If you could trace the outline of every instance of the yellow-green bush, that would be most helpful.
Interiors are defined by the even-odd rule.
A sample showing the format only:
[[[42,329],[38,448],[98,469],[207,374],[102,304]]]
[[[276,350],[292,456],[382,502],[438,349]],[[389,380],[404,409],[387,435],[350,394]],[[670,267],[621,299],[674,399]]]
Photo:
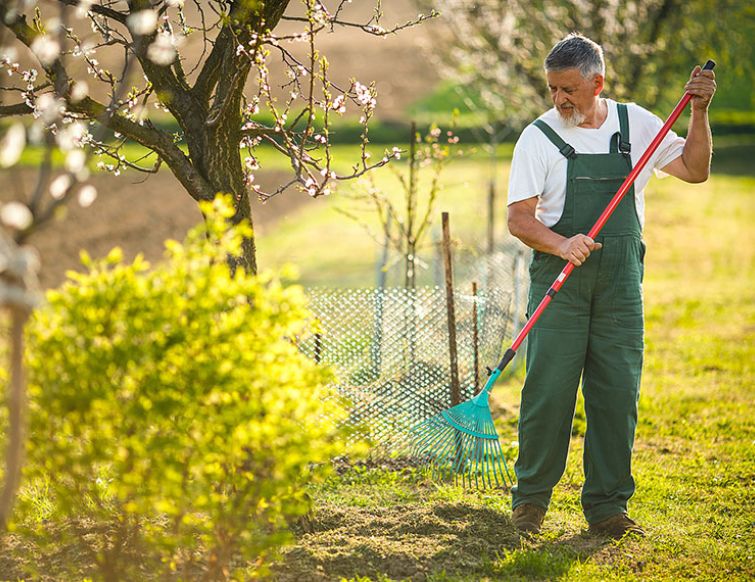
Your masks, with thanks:
[[[87,544],[100,576],[126,578],[163,568],[214,577],[247,576],[264,571],[266,560],[285,539],[285,523],[309,510],[304,485],[313,475],[313,464],[324,463],[341,449],[341,438],[330,420],[342,414],[325,387],[331,376],[298,353],[291,340],[306,332],[307,313],[301,288],[283,285],[273,274],[251,276],[239,270],[232,276],[225,257],[239,252],[244,227],[227,228],[230,206],[221,198],[202,207],[208,221],[190,233],[185,243],[168,242],[165,262],[151,269],[141,258],[125,265],[116,249],[101,263],[84,258],[90,272],[75,275],[58,290],[47,293],[48,304],[36,314],[29,331],[29,374],[32,405],[27,483],[45,483],[54,509],[50,517],[62,528],[79,533],[76,544]],[[87,524],[107,524],[106,534],[86,536]],[[136,564],[129,544],[147,548]]]

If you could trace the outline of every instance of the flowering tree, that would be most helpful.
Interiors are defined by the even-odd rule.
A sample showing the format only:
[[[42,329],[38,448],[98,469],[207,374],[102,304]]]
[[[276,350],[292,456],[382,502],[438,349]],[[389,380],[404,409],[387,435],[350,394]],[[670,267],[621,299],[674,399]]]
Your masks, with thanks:
[[[314,197],[329,194],[337,181],[354,178],[388,162],[391,155],[369,162],[367,125],[376,107],[375,87],[354,80],[342,88],[329,80],[327,59],[316,50],[316,35],[340,27],[355,27],[370,35],[385,36],[424,20],[426,16],[386,29],[380,24],[380,1],[368,22],[352,22],[347,16],[349,1],[303,0],[291,16],[284,15],[291,0],[215,0],[184,5],[184,0],[98,0],[59,0],[42,5],[28,0],[0,2],[4,49],[0,61],[12,81],[2,92],[19,96],[0,106],[0,116],[34,116],[30,138],[39,142],[50,141],[66,153],[66,172],[47,184],[47,175],[27,204],[32,224],[38,225],[73,194],[78,181],[87,179],[85,149],[101,157],[99,167],[117,174],[125,167],[154,173],[164,162],[195,201],[210,200],[219,192],[233,195],[235,212],[232,223],[251,222],[250,193],[267,198],[296,187]],[[328,129],[333,115],[342,115],[349,107],[360,110],[363,125],[361,159],[343,176],[333,169]],[[265,142],[290,161],[292,178],[272,192],[263,192],[254,184],[254,173],[260,166],[254,149]],[[235,263],[256,272],[254,237],[248,236]],[[149,163],[127,159],[122,146],[133,141],[150,150]],[[172,117],[179,126],[177,134],[161,128],[150,116],[150,108]],[[180,52],[191,37],[201,37],[202,54],[193,63]],[[19,65],[19,51],[32,51],[38,64],[27,68]],[[15,124],[7,135],[10,145],[21,143],[23,128]],[[285,79],[273,80],[269,64],[275,60],[285,68]],[[99,54],[123,54],[116,66],[102,66]],[[81,204],[90,203],[96,193],[90,187],[77,190]],[[78,79],[72,70],[82,62],[87,75]],[[96,97],[103,93],[116,97],[109,106]],[[30,229],[21,229],[17,238],[27,237]],[[53,199],[45,204],[46,188]],[[274,32],[288,21],[285,32]]]
[[[360,224],[377,242],[377,238],[360,214],[376,212],[382,234],[388,246],[397,251],[404,261],[404,284],[407,289],[414,289],[416,285],[417,253],[429,231],[438,195],[441,189],[440,177],[451,158],[463,155],[463,150],[452,151],[452,147],[459,143],[459,138],[451,131],[444,132],[434,124],[424,137],[416,130],[416,123],[411,124],[407,172],[402,172],[396,167],[391,168],[400,185],[400,198],[376,185],[373,175],[366,176],[363,192],[356,192],[350,199],[353,208],[338,208],[339,212]],[[390,154],[400,159],[401,150],[395,146]],[[424,183],[420,179],[423,168],[429,171]]]

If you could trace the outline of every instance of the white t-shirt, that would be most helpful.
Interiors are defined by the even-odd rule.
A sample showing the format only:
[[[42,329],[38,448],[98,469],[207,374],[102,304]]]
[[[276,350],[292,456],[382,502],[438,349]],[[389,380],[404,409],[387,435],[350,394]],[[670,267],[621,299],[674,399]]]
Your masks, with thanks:
[[[548,227],[554,226],[562,214],[565,200],[567,180],[567,159],[539,128],[530,124],[521,134],[514,149],[509,181],[508,204],[538,196],[536,218]],[[540,117],[568,144],[575,148],[576,153],[609,153],[611,136],[620,130],[616,101],[607,98],[608,111],[607,118],[599,128],[565,127],[557,111],[552,108]],[[644,189],[654,169],[659,176],[666,176],[659,170],[682,154],[685,140],[670,130],[634,183],[636,209],[642,226],[644,222]],[[664,122],[652,113],[633,103],[627,103],[632,163],[634,167],[662,126]]]

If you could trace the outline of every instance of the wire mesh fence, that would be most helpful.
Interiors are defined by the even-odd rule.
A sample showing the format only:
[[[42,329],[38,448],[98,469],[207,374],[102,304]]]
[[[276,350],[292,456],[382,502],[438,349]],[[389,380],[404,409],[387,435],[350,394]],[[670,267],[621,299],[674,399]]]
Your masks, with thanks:
[[[349,289],[317,288],[309,290],[310,308],[317,320],[317,332],[300,343],[300,349],[318,362],[331,366],[337,374],[337,392],[350,402],[350,413],[346,422],[356,433],[388,448],[402,438],[408,428],[434,415],[451,405],[451,372],[446,290],[438,285],[413,288],[383,287]],[[454,295],[458,370],[461,399],[465,400],[475,394],[487,379],[486,365],[493,366],[498,362],[504,341],[510,338],[521,316],[526,290],[525,255],[516,244],[502,245],[492,254],[479,254],[473,251],[456,253]],[[477,283],[477,294],[472,293],[472,281]]]

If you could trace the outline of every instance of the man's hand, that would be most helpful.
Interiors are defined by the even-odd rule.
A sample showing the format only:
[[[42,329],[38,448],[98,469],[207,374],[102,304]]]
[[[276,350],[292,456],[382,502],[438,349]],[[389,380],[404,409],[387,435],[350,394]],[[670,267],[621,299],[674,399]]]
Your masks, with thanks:
[[[564,259],[572,263],[576,266],[581,266],[593,251],[601,249],[603,244],[596,242],[591,238],[583,234],[579,234],[564,240],[559,247],[559,256]]]
[[[696,66],[691,73],[690,78],[685,87],[685,91],[693,95],[692,104],[692,109],[699,111],[706,111],[715,93],[716,89],[715,75],[713,70],[702,70],[700,66]]]

